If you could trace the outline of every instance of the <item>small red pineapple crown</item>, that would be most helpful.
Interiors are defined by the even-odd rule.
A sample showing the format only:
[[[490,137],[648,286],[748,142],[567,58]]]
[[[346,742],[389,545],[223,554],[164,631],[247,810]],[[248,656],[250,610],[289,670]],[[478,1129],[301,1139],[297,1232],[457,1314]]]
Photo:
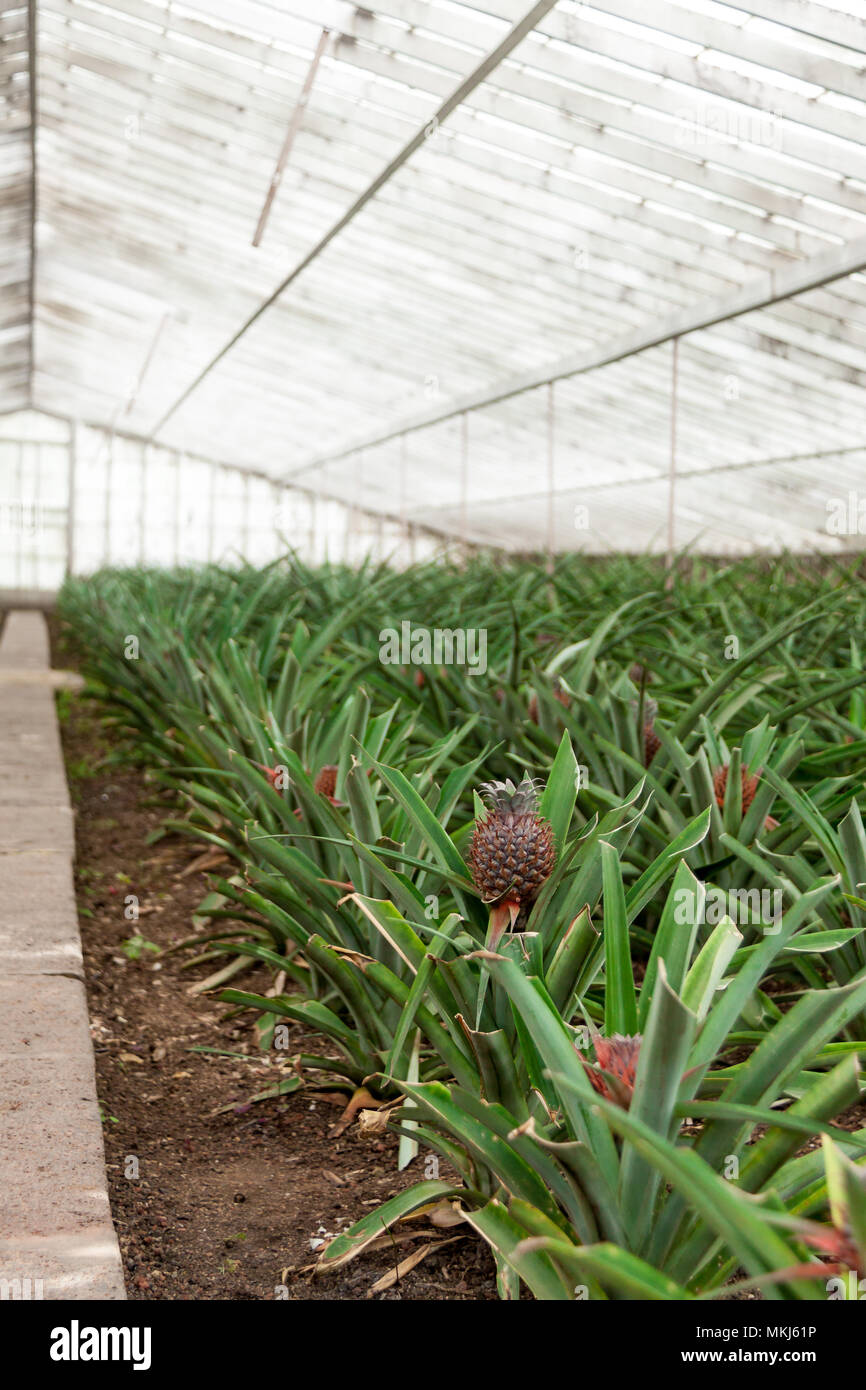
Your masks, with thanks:
[[[336,765],[324,765],[319,771],[314,781],[314,791],[331,799],[335,796],[338,769]]]
[[[821,1254],[830,1258],[834,1263],[856,1272],[859,1279],[866,1273],[866,1254],[857,1243],[849,1227],[840,1228],[833,1225],[823,1226],[816,1225],[802,1234],[803,1241]]]
[[[760,769],[757,773],[750,775],[744,766],[741,770],[741,788],[742,810],[745,815],[751,805],[760,783],[760,772],[764,769]],[[713,778],[714,794],[719,808],[723,809],[729,773],[730,765],[726,763],[715,772]]]
[[[642,1035],[625,1035],[615,1034],[608,1037],[596,1034],[594,1038],[595,1067],[581,1056],[582,1061],[593,1089],[606,1099],[625,1109],[629,1108],[634,1089],[637,1068],[642,1041]]]

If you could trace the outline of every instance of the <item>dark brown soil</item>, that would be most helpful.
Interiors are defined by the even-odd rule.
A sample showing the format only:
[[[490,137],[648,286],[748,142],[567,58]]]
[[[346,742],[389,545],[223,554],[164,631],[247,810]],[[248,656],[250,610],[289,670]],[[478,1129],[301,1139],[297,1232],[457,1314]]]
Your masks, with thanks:
[[[97,706],[64,693],[60,701],[62,735],[77,824],[76,882],[113,1214],[124,1260],[128,1292],[132,1299],[488,1299],[496,1298],[494,1265],[485,1245],[463,1228],[436,1231],[421,1219],[415,1239],[361,1258],[328,1278],[312,1278],[313,1243],[335,1234],[423,1175],[423,1154],[398,1175],[395,1136],[365,1137],[356,1123],[337,1139],[330,1134],[348,1096],[311,1090],[250,1105],[249,1098],[280,1075],[272,1055],[259,1051],[250,1013],[225,1021],[226,1006],[211,996],[190,996],[189,987],[215,969],[214,964],[184,969],[189,952],[161,958],[148,946],[129,944],[136,935],[162,949],[193,933],[192,915],[210,887],[205,874],[188,868],[201,851],[192,840],[174,836],[147,843],[169,809],[158,804],[159,788],[121,762]],[[459,1234],[459,1239],[428,1256],[389,1290],[371,1295],[371,1286],[420,1245]],[[290,1051],[323,1052],[321,1040],[295,1031]],[[267,990],[273,981],[254,969],[240,980],[245,988]],[[125,920],[124,899],[134,893],[140,904],[140,921]],[[193,1050],[204,1046],[243,1054],[226,1058]],[[61,645],[54,664],[72,665],[69,650]]]

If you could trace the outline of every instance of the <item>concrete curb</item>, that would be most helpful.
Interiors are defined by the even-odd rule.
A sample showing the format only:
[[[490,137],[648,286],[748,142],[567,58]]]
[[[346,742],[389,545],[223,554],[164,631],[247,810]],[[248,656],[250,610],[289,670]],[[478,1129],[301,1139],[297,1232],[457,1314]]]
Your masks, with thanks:
[[[74,823],[65,776],[53,694],[47,628],[41,613],[14,611],[8,615],[0,644],[0,1298],[125,1299],[121,1255],[111,1219],[73,883]]]

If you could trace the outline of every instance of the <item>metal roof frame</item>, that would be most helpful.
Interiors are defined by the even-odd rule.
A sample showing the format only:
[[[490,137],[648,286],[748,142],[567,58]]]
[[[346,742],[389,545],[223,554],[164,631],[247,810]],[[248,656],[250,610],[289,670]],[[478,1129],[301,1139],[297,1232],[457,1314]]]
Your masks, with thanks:
[[[676,515],[686,541],[713,475],[753,478],[764,511],[743,494],[724,527],[746,545],[789,504],[795,541],[824,543],[812,471],[841,460],[840,486],[861,464],[861,392],[866,383],[866,12],[852,0],[589,0],[373,0],[363,7],[337,0],[145,0],[0,0],[0,409],[45,408],[210,458],[389,516],[398,473],[403,518],[518,548],[571,544],[559,503],[584,492],[620,499],[599,525],[631,544],[646,538],[667,506],[669,370],[663,344],[681,339]],[[263,248],[249,246],[287,139],[291,149]],[[741,408],[719,406],[720,383],[740,375]],[[305,87],[325,27],[333,34],[306,102]],[[551,423],[540,387],[560,381]]]
[[[778,272],[773,271],[750,282],[746,287],[713,301],[702,302],[661,322],[590,351],[569,354],[535,371],[514,376],[440,407],[399,421],[384,431],[362,437],[338,451],[323,454],[284,475],[287,480],[402,436],[505,401],[556,381],[594,371],[692,333],[774,305],[866,269],[866,236],[854,242]]]

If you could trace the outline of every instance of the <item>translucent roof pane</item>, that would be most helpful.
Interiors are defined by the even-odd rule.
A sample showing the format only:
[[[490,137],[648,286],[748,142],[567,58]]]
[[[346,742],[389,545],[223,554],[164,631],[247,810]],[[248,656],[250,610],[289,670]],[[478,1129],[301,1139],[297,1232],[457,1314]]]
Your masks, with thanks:
[[[819,458],[859,463],[866,340],[866,124],[864,3],[688,0],[558,0],[373,0],[362,7],[339,0],[36,0],[31,40],[26,6],[0,3],[0,411],[28,405],[194,454],[235,464],[391,515],[398,485],[415,519],[497,544],[643,548],[665,524],[670,412],[669,332],[703,305],[721,304],[720,315],[680,340],[678,539],[752,549],[768,516],[764,544],[828,544],[811,490]],[[739,317],[754,284],[782,284],[793,269],[836,264],[813,288]],[[555,526],[548,499],[550,428],[545,380],[566,360],[597,356],[598,368],[560,380],[555,390]],[[572,511],[591,479],[603,528],[575,538]],[[659,344],[618,361],[610,346],[653,339]],[[534,377],[538,388],[511,395],[501,385]],[[455,92],[461,98],[440,122],[434,116]],[[465,427],[454,403],[474,404]]]

